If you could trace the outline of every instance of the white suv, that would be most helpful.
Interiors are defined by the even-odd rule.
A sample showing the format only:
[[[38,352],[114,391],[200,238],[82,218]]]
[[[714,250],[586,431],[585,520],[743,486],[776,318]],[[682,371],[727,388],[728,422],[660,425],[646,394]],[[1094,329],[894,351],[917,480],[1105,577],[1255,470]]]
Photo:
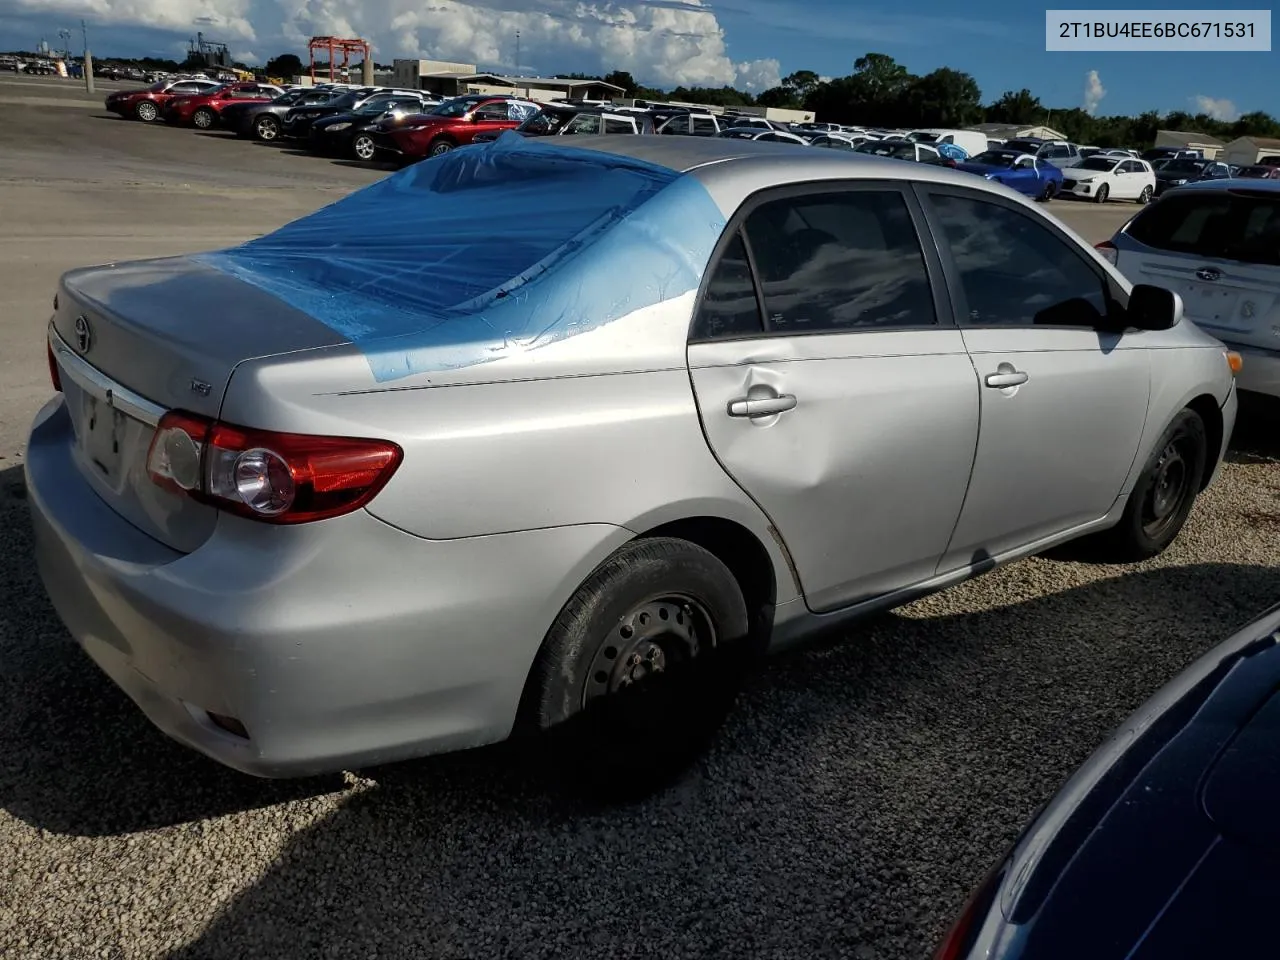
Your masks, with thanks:
[[[1239,389],[1280,397],[1280,180],[1215,180],[1176,187],[1143,211],[1097,248],[1120,269],[1132,283],[1162,286],[1181,295],[1186,317],[1243,356],[1243,367],[1236,381]]]

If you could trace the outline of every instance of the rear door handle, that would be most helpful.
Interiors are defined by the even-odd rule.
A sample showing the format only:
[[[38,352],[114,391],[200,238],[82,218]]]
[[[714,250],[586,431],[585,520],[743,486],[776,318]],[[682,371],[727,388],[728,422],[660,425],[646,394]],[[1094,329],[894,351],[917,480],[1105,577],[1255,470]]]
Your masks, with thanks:
[[[992,388],[1007,388],[1017,386],[1025,383],[1029,380],[1029,376],[1026,372],[1014,371],[989,374],[985,377],[985,386]]]
[[[783,395],[773,397],[745,398],[731,401],[728,406],[728,415],[734,417],[762,417],[778,414],[792,409],[797,406],[797,398],[793,395]]]

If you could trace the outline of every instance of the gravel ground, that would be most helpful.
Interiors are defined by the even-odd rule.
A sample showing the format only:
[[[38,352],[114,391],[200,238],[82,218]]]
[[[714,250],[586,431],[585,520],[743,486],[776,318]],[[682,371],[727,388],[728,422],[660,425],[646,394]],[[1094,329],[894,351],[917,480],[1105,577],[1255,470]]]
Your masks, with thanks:
[[[531,759],[504,747],[314,781],[270,782],[241,777],[170,743],[66,639],[35,578],[20,476],[20,433],[44,392],[39,337],[60,255],[19,253],[0,245],[0,373],[0,703],[0,953],[0,958],[182,958],[797,957],[903,958],[925,956],[975,883],[1037,807],[1127,713],[1180,668],[1279,596],[1280,452],[1273,408],[1247,409],[1221,481],[1202,497],[1182,537],[1164,557],[1130,569],[1027,560],[861,625],[852,643],[833,642],[773,660],[755,676],[713,753],[676,788],[635,806],[609,810],[586,807],[543,780]],[[315,160],[272,155],[269,163],[297,166],[304,183],[263,194],[261,182],[221,193],[211,210],[155,173],[153,152],[182,150],[190,166],[197,135],[182,131],[115,129],[82,108],[32,113],[19,150],[12,121],[0,128],[0,152],[22,165],[57,139],[108,129],[114,176],[159,177],[166,204],[137,203],[136,257],[158,252],[175,238],[147,232],[201,210],[217,235],[257,231],[295,215],[307,192],[349,189],[355,175]],[[64,189],[0,178],[0,211],[21,202],[56,216]],[[105,231],[130,193],[100,199],[91,191],[74,197],[87,231]]]

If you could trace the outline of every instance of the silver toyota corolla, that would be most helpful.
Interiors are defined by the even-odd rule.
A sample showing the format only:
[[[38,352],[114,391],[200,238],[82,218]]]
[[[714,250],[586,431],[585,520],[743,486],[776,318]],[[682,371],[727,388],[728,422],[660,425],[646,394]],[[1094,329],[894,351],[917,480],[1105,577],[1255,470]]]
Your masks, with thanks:
[[[228,251],[75,270],[60,282],[48,339],[55,395],[33,425],[26,464],[40,572],[58,612],[83,648],[165,733],[228,765],[261,776],[297,776],[470,747],[541,729],[591,776],[643,779],[680,768],[720,724],[750,655],[1085,535],[1106,561],[1150,558],[1170,544],[1218,465],[1235,417],[1234,354],[1181,317],[1181,300],[1157,287],[1133,287],[1081,238],[1009,190],[943,167],[720,138],[504,138],[407,169],[266,237]]]

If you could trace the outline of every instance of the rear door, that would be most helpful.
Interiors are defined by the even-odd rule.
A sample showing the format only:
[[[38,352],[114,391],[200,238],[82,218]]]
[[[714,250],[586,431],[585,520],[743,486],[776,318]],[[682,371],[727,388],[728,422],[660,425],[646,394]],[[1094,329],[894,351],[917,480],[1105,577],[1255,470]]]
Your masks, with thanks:
[[[1117,266],[1130,281],[1166,287],[1181,295],[1187,317],[1214,336],[1231,343],[1275,351],[1280,342],[1280,193],[1268,190],[1253,190],[1244,185],[1237,189],[1190,189],[1170,194],[1144,211],[1113,239],[1117,250]]]
[[[977,453],[965,504],[941,570],[960,569],[1105,516],[1115,504],[1134,460],[1145,424],[1150,388],[1149,355],[1142,332],[1104,333],[1116,296],[1103,269],[1052,223],[1014,200],[959,187],[921,187],[920,192],[942,252],[961,329],[981,386],[981,414]]]
[[[908,189],[899,182],[860,181],[784,188],[755,195],[731,222],[708,272],[687,355],[706,437],[723,467],[768,515],[789,549],[810,608],[825,612],[931,578],[957,521],[967,485],[977,439],[978,391],[973,369],[943,293],[936,250],[920,243],[920,207]]]

